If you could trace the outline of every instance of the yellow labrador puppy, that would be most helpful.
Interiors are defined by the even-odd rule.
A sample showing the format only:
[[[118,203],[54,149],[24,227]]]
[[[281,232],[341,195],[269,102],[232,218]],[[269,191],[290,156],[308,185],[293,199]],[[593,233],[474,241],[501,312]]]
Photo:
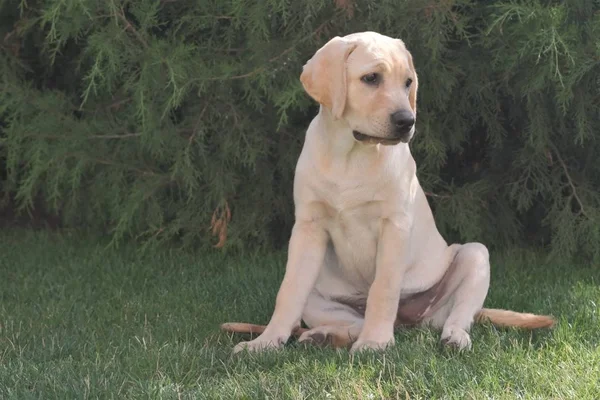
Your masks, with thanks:
[[[416,166],[408,144],[415,130],[418,80],[411,55],[403,42],[371,31],[331,39],[305,65],[300,79],[307,93],[320,104],[320,111],[310,124],[296,169],[294,182],[295,224],[292,231],[285,275],[276,299],[275,310],[267,327],[238,323],[223,324],[223,329],[238,332],[263,332],[255,340],[238,343],[233,352],[281,347],[292,334],[300,335],[299,340],[351,347],[352,352],[364,349],[382,349],[393,343],[395,326],[428,324],[442,329],[441,340],[462,349],[470,347],[469,330],[474,320],[485,319],[502,326],[517,326],[531,329],[552,326],[551,317],[482,308],[489,287],[490,269],[488,250],[483,244],[473,243],[448,245],[438,231],[430,208],[416,175]],[[301,319],[309,329],[299,329]]]

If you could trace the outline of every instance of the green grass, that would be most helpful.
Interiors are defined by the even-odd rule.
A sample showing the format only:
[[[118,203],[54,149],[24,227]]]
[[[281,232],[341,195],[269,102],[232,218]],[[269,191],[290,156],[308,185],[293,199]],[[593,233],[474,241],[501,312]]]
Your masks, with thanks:
[[[544,262],[542,257],[523,253],[493,257],[492,287],[486,305],[555,315],[559,320],[557,328],[530,333],[478,325],[472,330],[473,350],[465,353],[447,352],[438,345],[439,331],[418,329],[397,333],[395,347],[383,353],[350,357],[346,351],[305,347],[291,341],[281,353],[231,357],[230,350],[238,338],[219,332],[218,325],[225,321],[268,322],[285,262],[285,254],[234,256],[215,254],[193,255],[172,251],[151,251],[140,254],[131,246],[117,251],[105,249],[105,243],[57,234],[11,231],[0,233],[0,399],[141,398],[176,399],[194,398],[347,399],[489,398],[600,399],[600,286],[600,268],[596,265],[574,265]]]

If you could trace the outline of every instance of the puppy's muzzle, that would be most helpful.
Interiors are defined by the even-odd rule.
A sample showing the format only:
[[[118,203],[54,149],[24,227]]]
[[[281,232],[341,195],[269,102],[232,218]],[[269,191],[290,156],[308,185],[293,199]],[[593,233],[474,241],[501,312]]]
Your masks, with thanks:
[[[395,112],[390,115],[392,129],[391,136],[399,140],[404,142],[409,140],[415,123],[415,117],[414,113],[410,110],[403,109]]]
[[[399,110],[390,115],[390,127],[387,136],[371,136],[357,131],[353,131],[353,135],[356,140],[363,143],[374,144],[395,145],[401,142],[408,143],[412,137],[414,131],[415,117],[414,113],[410,110]]]

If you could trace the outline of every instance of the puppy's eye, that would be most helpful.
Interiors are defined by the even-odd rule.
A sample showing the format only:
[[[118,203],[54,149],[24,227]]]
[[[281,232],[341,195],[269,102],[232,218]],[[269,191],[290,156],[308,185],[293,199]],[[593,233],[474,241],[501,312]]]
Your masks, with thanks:
[[[380,81],[380,75],[376,73],[371,73],[366,75],[365,75],[360,79],[364,82],[370,85],[377,85]]]
[[[414,81],[410,78],[409,77],[406,81],[405,85],[408,89],[410,87],[413,82]]]

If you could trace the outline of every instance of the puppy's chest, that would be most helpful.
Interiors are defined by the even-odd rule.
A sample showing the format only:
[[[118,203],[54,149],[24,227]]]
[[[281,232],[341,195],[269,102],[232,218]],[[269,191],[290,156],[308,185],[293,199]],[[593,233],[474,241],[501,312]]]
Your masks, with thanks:
[[[353,270],[362,275],[369,275],[375,264],[377,245],[385,203],[373,192],[366,193],[359,188],[339,193],[338,196],[330,196],[328,200],[324,202],[328,211],[324,222],[334,248],[337,257],[344,269]]]

